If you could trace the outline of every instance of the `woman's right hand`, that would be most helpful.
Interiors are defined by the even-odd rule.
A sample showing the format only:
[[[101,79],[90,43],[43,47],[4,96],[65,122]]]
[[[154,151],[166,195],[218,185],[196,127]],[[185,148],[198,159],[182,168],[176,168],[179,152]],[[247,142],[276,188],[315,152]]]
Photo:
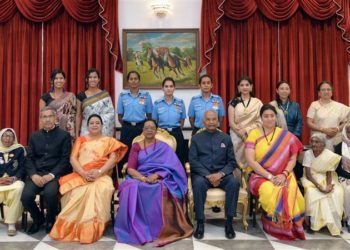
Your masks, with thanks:
[[[0,180],[0,185],[9,185],[13,183],[13,181],[12,177],[1,177]]]
[[[323,128],[322,131],[323,133],[327,135],[327,136],[331,138],[335,136],[338,132],[338,129],[336,128]]]

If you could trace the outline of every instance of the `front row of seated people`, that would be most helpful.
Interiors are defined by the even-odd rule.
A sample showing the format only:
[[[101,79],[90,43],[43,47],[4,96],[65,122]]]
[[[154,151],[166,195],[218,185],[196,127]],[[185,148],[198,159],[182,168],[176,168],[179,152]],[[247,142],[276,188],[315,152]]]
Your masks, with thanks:
[[[27,155],[24,159],[25,149],[17,141],[15,132],[11,129],[4,129],[0,131],[1,142],[0,147],[0,202],[9,207],[5,221],[8,226],[8,235],[12,236],[16,234],[15,224],[21,215],[24,207],[32,216],[34,222],[27,233],[32,234],[38,232],[44,221],[43,213],[38,208],[35,202],[36,194],[41,193],[47,205],[46,230],[53,239],[67,241],[78,241],[82,243],[93,243],[101,238],[110,216],[110,203],[114,188],[110,175],[114,166],[126,153],[127,147],[113,138],[102,135],[102,118],[98,115],[91,115],[88,120],[88,135],[77,138],[71,154],[71,142],[69,134],[55,126],[56,114],[54,109],[47,107],[39,112],[42,128],[30,137]],[[307,229],[311,232],[327,226],[332,235],[339,235],[341,231],[341,218],[345,207],[346,217],[350,218],[348,180],[350,176],[350,124],[343,128],[343,142],[335,147],[340,156],[326,149],[326,137],[322,134],[316,133],[311,136],[311,150],[307,151],[304,158],[305,173],[302,182],[305,188],[305,201],[298,187],[293,171],[298,154],[303,148],[302,144],[293,134],[276,126],[276,109],[267,103],[260,110],[262,126],[251,131],[247,137],[245,153],[249,168],[253,170],[249,179],[250,192],[258,198],[263,210],[262,221],[264,231],[278,238],[286,240],[305,239],[303,225],[304,215],[306,215]],[[157,124],[149,119],[144,125],[143,131],[144,139],[132,145],[128,164],[126,180],[121,184],[119,191],[119,207],[114,227],[114,232],[119,242],[135,244],[143,244],[154,241],[159,246],[190,236],[192,232],[192,226],[187,217],[186,207],[187,179],[183,168],[173,150],[165,143],[155,139]],[[235,215],[239,189],[239,183],[232,174],[236,164],[233,152],[233,146],[229,136],[217,130],[218,120],[216,112],[210,110],[205,113],[203,120],[206,130],[193,136],[189,152],[197,227],[193,235],[200,240],[204,235],[204,204],[208,188],[219,187],[226,191],[226,211],[225,236],[230,239],[236,237],[231,223]],[[58,189],[61,195],[61,210],[57,218],[59,194]],[[28,176],[25,180],[24,168]],[[336,172],[340,177],[340,185]]]

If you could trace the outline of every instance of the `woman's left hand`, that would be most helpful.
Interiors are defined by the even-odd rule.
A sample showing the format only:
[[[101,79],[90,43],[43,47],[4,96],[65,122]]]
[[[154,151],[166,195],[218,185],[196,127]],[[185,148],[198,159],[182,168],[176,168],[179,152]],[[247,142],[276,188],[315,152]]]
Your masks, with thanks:
[[[90,181],[95,181],[99,176],[100,175],[97,169],[91,169],[93,170],[89,170],[87,173],[87,180]]]
[[[286,176],[283,174],[279,174],[275,176],[272,179],[273,184],[277,186],[283,186],[285,184],[286,180]]]
[[[247,133],[245,129],[243,128],[239,128],[237,131],[237,132],[243,140],[245,140],[247,136]]]
[[[146,177],[146,182],[151,183],[156,183],[159,177],[158,174],[155,173],[151,175]]]
[[[324,190],[325,193],[329,193],[333,190],[334,184],[330,184],[326,186]]]

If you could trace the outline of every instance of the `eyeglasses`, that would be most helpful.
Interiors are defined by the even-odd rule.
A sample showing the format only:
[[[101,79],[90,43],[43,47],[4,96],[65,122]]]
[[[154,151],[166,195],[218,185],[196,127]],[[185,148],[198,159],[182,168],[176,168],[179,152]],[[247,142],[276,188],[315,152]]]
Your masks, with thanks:
[[[320,91],[324,92],[328,91],[332,91],[332,88],[326,88],[324,89],[320,89]]]

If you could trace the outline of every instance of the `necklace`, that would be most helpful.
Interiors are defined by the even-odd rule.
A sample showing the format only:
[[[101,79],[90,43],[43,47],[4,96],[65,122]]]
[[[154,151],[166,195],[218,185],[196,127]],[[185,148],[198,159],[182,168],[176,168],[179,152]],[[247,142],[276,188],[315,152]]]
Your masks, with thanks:
[[[244,101],[241,97],[242,104],[244,107],[244,113],[248,112],[247,111],[247,109],[250,103],[251,99],[251,97],[250,97],[247,103],[247,105],[245,105]]]
[[[265,139],[268,145],[270,146],[275,134],[276,128],[275,126],[272,136],[270,140],[267,139],[267,137],[264,127],[262,127],[264,134]]]
[[[286,106],[286,108],[283,107],[284,104],[279,105],[279,106],[283,111],[284,115],[287,115],[288,113],[289,104],[289,100],[288,99]]]
[[[147,156],[148,154],[146,147],[146,141],[145,140],[143,141],[144,147],[144,149]],[[156,139],[153,145],[153,152],[155,150],[156,144]]]

